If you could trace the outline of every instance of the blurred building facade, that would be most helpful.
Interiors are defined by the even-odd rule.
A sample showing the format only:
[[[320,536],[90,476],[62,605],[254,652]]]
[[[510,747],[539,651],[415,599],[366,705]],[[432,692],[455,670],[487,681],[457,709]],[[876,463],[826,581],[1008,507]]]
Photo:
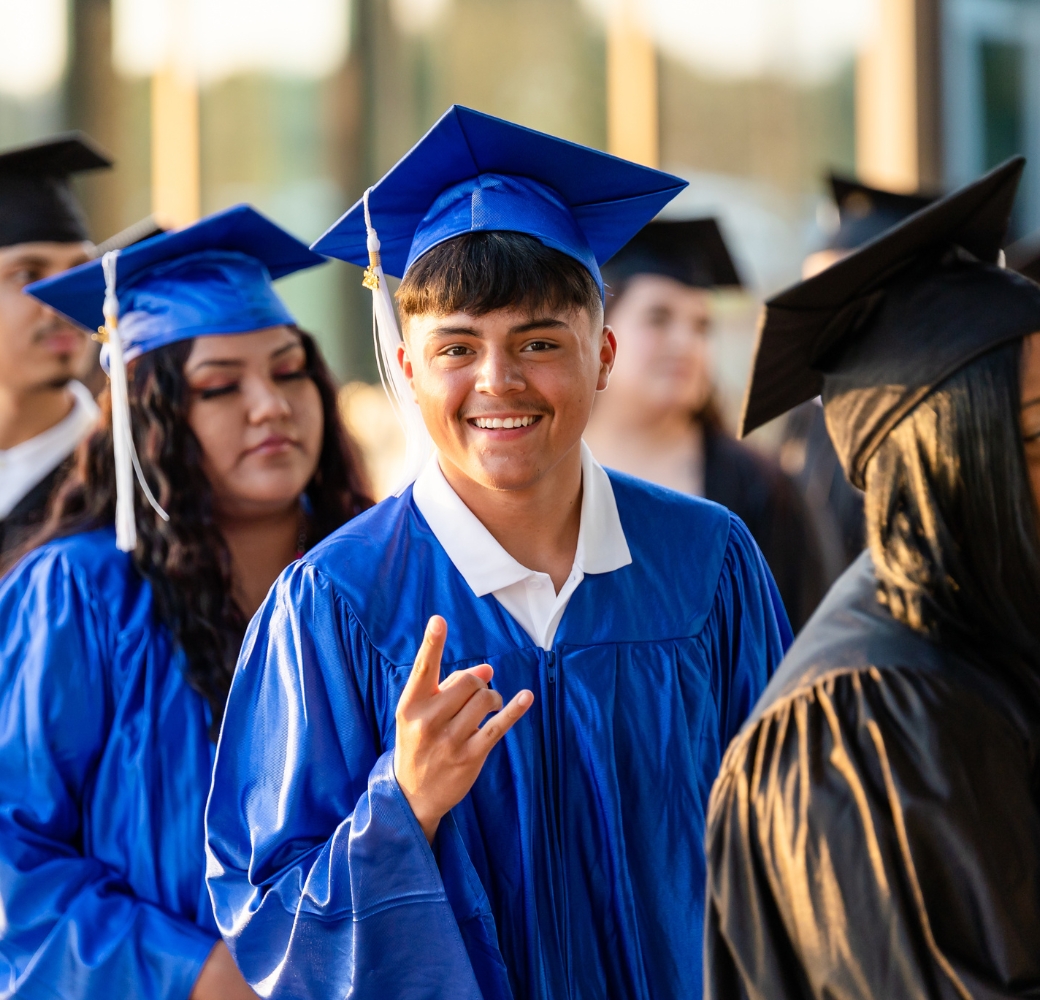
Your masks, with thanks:
[[[176,223],[247,199],[304,238],[313,239],[424,132],[453,101],[670,169],[691,181],[670,215],[718,214],[753,295],[720,302],[720,363],[723,388],[739,392],[751,346],[755,299],[797,279],[803,255],[821,245],[832,222],[821,177],[830,167],[897,188],[958,184],[1015,151],[1035,152],[1015,222],[1023,232],[1040,222],[1040,0],[622,0],[32,0],[0,0],[0,147],[73,126],[88,131],[117,157],[117,170],[83,180],[82,190],[98,240],[153,212]],[[374,379],[367,302],[353,267],[337,263],[284,282],[287,298],[345,379]]]

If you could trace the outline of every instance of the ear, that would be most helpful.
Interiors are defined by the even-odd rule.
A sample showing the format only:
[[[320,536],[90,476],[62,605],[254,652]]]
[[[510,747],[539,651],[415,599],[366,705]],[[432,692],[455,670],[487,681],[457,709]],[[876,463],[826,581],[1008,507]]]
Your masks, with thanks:
[[[614,365],[617,351],[617,343],[615,333],[609,325],[605,325],[602,330],[599,356],[600,366],[596,389],[601,391],[607,388],[610,373]]]
[[[418,402],[415,385],[414,367],[409,356],[408,349],[406,342],[402,340],[398,345],[396,352],[396,361],[402,371],[412,393],[413,399]]]
[[[409,357],[406,344],[402,341],[398,345],[396,353],[396,360],[406,379],[411,383],[414,377],[413,367]]]

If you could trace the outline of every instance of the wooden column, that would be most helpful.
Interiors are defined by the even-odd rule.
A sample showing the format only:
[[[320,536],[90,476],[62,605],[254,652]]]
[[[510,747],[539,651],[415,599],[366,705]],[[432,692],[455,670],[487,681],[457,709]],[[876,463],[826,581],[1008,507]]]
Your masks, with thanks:
[[[151,99],[152,210],[157,219],[167,226],[182,226],[197,220],[201,209],[200,186],[200,155],[198,87],[189,74],[171,65],[152,76]]]
[[[652,41],[636,15],[637,0],[615,0],[607,27],[607,124],[608,150],[616,155],[653,167],[659,166],[659,117],[656,52]]]
[[[877,19],[871,42],[858,59],[856,78],[856,122],[857,172],[864,181],[887,189],[910,191],[922,187],[937,187],[942,181],[940,81],[940,31],[939,0],[876,0]]]

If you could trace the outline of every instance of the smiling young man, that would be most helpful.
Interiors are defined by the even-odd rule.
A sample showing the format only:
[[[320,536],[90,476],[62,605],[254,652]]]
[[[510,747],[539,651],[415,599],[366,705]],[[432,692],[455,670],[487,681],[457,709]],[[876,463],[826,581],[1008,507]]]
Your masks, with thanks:
[[[600,265],[681,188],[681,181],[463,108],[453,108],[397,166],[315,246],[358,263],[374,253],[366,282],[384,295],[383,271],[404,276],[398,295],[404,342],[381,338],[383,353],[416,411],[412,454],[430,453],[413,484],[329,539],[281,577],[250,627],[229,699],[207,815],[210,890],[218,923],[247,980],[264,996],[381,998],[686,997],[700,994],[704,871],[702,840],[707,794],[724,752],[782,654],[790,633],[768,570],[745,527],[722,508],[603,471],[580,440],[596,393],[606,386],[617,345],[603,321]]]
[[[89,391],[73,379],[84,363],[88,344],[85,333],[21,291],[29,283],[64,271],[89,259],[89,243],[85,217],[68,183],[70,174],[112,165],[85,137],[74,132],[0,153],[0,565],[42,520],[50,496],[70,454],[94,424],[98,410]]]

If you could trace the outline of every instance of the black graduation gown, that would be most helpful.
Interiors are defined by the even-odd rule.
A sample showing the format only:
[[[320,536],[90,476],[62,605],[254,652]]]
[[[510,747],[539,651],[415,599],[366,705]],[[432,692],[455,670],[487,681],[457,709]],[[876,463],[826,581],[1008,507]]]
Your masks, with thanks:
[[[829,998],[883,1000],[890,998],[1002,998],[1040,995],[1040,717],[1008,685],[894,620],[876,600],[873,566],[865,552],[839,581],[792,648],[743,730],[730,746],[713,792],[707,821],[708,887],[705,950],[705,998]]]
[[[46,515],[48,505],[52,496],[71,464],[71,457],[65,460],[27,493],[10,512],[6,518],[0,519],[0,573],[4,570],[17,549],[40,527]]]
[[[805,624],[825,594],[829,581],[826,574],[820,541],[810,513],[796,486],[779,467],[721,431],[705,428],[704,487],[705,497],[728,508],[743,520],[761,549],[772,572],[795,633]]]

